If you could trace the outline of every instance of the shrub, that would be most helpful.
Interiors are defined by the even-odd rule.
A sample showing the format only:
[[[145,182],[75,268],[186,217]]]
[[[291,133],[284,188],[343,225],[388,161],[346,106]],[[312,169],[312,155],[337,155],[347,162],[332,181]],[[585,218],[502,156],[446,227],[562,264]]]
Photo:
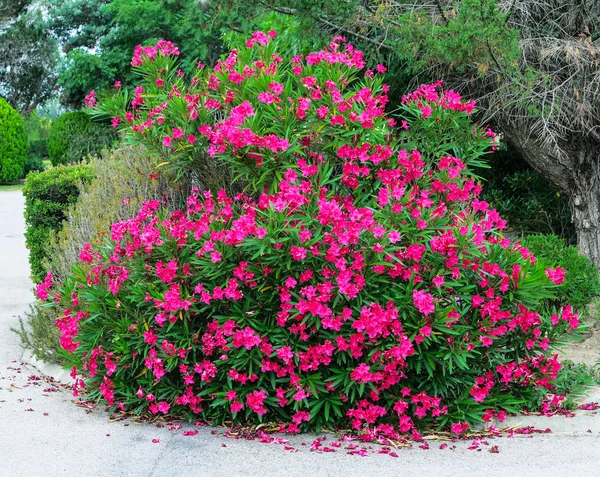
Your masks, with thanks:
[[[214,160],[231,165],[250,185],[254,196],[194,191],[184,212],[163,213],[157,201],[146,202],[135,218],[113,224],[110,242],[100,248],[86,244],[80,253],[81,261],[60,290],[53,288],[51,274],[36,289],[41,299],[61,300],[60,341],[78,379],[76,392],[85,384],[89,397],[135,413],[199,415],[214,422],[279,420],[288,431],[349,423],[368,440],[380,436],[395,437],[426,425],[451,426],[459,434],[473,423],[538,401],[537,388],[550,389],[560,365],[546,350],[555,337],[578,325],[577,315],[568,307],[551,317],[536,313],[541,300],[551,296],[552,283],[545,274],[560,282],[560,271],[534,266],[528,253],[501,237],[504,221],[478,197],[480,190],[469,171],[494,143],[491,131],[474,126],[468,116],[475,106],[454,93],[428,84],[404,98],[399,129],[384,110],[388,98],[381,76],[370,71],[361,79],[362,54],[338,38],[322,51],[289,61],[280,58],[268,36],[257,31],[249,42],[188,84],[175,74],[174,47],[166,42],[136,51],[134,59],[144,77],[129,111],[116,116],[133,137],[168,155],[173,165],[186,167],[187,150],[203,147]],[[155,88],[186,92],[186,96],[168,93],[166,105]],[[147,123],[149,114],[164,120]]]
[[[86,164],[76,165],[55,167],[42,172],[32,172],[27,176],[23,190],[25,198],[26,245],[29,250],[29,258],[32,279],[36,282],[42,281],[47,272],[43,262],[48,258],[45,247],[50,235],[51,231],[60,229],[65,218],[65,209],[76,201],[79,194],[78,185],[80,181],[90,181],[94,175],[93,167]]]
[[[45,168],[41,158],[38,156],[28,155],[25,162],[24,169],[24,174],[25,178],[31,171],[36,171],[41,172],[45,170]]]
[[[9,105],[3,98],[0,98],[0,183],[8,183],[16,181],[23,177],[25,161],[27,152],[27,139],[24,127],[24,122],[16,110]]]
[[[569,304],[576,310],[582,312],[600,293],[600,273],[587,257],[580,255],[576,247],[567,245],[564,240],[554,235],[534,235],[523,238],[522,246],[528,248],[544,267],[560,267],[566,271],[566,277],[564,281],[555,291],[555,298],[548,301],[548,306],[559,308]]]
[[[78,191],[77,200],[64,210],[64,220],[61,227],[51,230],[47,237],[43,250],[44,258],[42,263],[44,270],[42,277],[51,269],[56,284],[61,284],[73,265],[77,262],[79,252],[87,241],[99,246],[106,240],[113,222],[128,219],[134,216],[145,200],[159,200],[166,210],[173,210],[185,203],[185,198],[189,188],[185,183],[176,185],[172,183],[172,179],[166,172],[156,173],[156,165],[142,147],[123,146],[109,153],[105,152],[102,157],[91,159],[89,166],[94,172],[94,179],[77,183]],[[32,350],[38,359],[56,362],[60,361],[59,350],[59,334],[54,322],[58,318],[56,309],[42,306],[36,302],[28,312],[18,331],[24,346]]]
[[[39,140],[30,141],[28,149],[28,156],[31,156],[41,158],[47,158],[48,156],[47,143],[47,139],[37,139]]]
[[[48,154],[53,165],[66,164],[80,162],[83,157],[99,154],[102,149],[110,147],[117,137],[114,131],[108,126],[94,123],[85,112],[78,111],[64,114],[53,123],[47,141]]]

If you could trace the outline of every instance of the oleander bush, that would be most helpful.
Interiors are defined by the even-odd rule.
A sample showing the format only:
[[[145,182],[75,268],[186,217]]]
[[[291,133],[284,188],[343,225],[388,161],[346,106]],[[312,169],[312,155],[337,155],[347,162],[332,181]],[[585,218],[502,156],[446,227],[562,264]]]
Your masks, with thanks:
[[[18,180],[23,177],[25,164],[27,153],[27,137],[24,126],[24,121],[16,110],[0,97],[0,184],[10,183]]]
[[[29,250],[29,258],[32,280],[36,283],[44,279],[47,272],[44,262],[49,259],[45,248],[52,231],[60,230],[65,219],[66,209],[77,200],[79,193],[79,182],[91,180],[94,176],[94,169],[88,164],[75,165],[55,167],[42,172],[32,172],[27,176],[23,190],[25,198],[26,245]]]
[[[64,210],[64,219],[60,227],[52,229],[47,236],[43,247],[42,278],[52,269],[55,285],[60,286],[78,260],[79,251],[88,242],[96,246],[103,244],[110,232],[112,222],[133,218],[145,200],[159,200],[164,210],[174,210],[185,204],[189,186],[185,181],[175,185],[172,177],[165,171],[157,172],[155,163],[142,146],[122,146],[110,152],[105,151],[100,158],[91,158],[88,164],[93,172],[93,180],[77,182],[78,192],[77,199]],[[56,327],[57,309],[44,307],[37,301],[31,307],[17,332],[20,336],[23,345],[33,351],[37,358],[53,362],[61,362],[60,353],[59,333]]]
[[[36,289],[39,296],[62,311],[57,323],[65,358],[74,366],[75,389],[116,409],[169,416],[185,414],[212,422],[279,421],[289,433],[314,428],[350,425],[367,440],[409,433],[425,426],[448,426],[459,435],[475,422],[539,404],[539,390],[550,391],[561,364],[547,350],[556,338],[579,327],[577,315],[568,305],[553,315],[541,315],[537,310],[564,278],[564,271],[535,265],[532,254],[502,236],[505,221],[478,196],[480,189],[470,172],[495,143],[494,133],[469,120],[475,105],[437,84],[424,86],[404,97],[399,118],[385,113],[387,87],[383,81],[384,66],[366,72],[362,54],[338,36],[322,51],[290,59],[279,56],[274,32],[256,33],[211,69],[200,68],[189,80],[177,72],[175,45],[162,41],[152,47],[137,47],[133,60],[142,80],[132,99],[123,91],[97,105],[96,114],[109,114],[128,138],[167,158],[170,168],[184,172],[202,151],[221,168],[230,167],[248,187],[243,195],[194,189],[182,211],[165,212],[158,201],[147,201],[134,218],[113,224],[110,239],[105,245],[84,244],[79,261],[61,287],[53,286],[52,273]]]
[[[117,139],[117,135],[109,125],[94,123],[83,110],[63,114],[52,124],[47,141],[47,151],[53,166],[80,162],[89,155],[96,156],[105,148],[110,148]]]

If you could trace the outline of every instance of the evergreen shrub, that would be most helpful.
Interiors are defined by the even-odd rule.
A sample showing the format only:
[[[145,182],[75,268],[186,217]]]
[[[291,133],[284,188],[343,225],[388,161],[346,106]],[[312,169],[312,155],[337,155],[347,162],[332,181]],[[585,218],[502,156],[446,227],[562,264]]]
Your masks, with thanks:
[[[98,155],[105,148],[110,148],[117,137],[113,129],[108,125],[94,123],[84,111],[77,111],[61,115],[52,125],[47,141],[47,147],[49,158],[54,166],[63,164],[77,163],[89,155]]]
[[[461,434],[474,423],[540,404],[539,391],[550,392],[561,363],[546,350],[558,337],[579,327],[577,315],[568,305],[553,315],[540,314],[542,303],[563,279],[563,270],[534,265],[531,254],[502,236],[505,221],[478,196],[481,190],[470,171],[496,143],[493,132],[469,120],[475,105],[436,84],[423,86],[403,99],[400,118],[386,115],[387,91],[381,65],[365,72],[362,54],[338,36],[324,50],[303,57],[281,58],[273,32],[257,33],[208,71],[200,67],[189,80],[177,74],[177,47],[163,40],[153,47],[137,47],[132,62],[143,78],[131,103],[122,92],[98,105],[97,114],[111,114],[129,139],[168,157],[170,167],[184,169],[197,148],[222,167],[229,166],[249,185],[243,195],[194,189],[182,211],[161,211],[160,201],[147,201],[134,218],[113,224],[109,242],[101,246],[85,244],[79,254],[80,262],[59,288],[50,273],[37,288],[38,296],[59,308],[60,343],[77,379],[76,390],[115,409],[220,422],[279,421],[288,432],[324,427],[350,426],[367,440],[420,434],[415,429],[433,425]]]
[[[0,184],[10,183],[18,180],[23,177],[27,152],[27,137],[24,126],[24,121],[16,110],[11,106],[2,98],[0,98]]]

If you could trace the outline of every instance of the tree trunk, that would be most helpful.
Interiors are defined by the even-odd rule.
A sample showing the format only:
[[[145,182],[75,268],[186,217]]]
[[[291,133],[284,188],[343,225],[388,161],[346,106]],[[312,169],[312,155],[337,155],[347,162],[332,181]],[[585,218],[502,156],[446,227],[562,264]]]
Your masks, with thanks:
[[[576,230],[578,248],[581,254],[587,256],[596,267],[600,269],[600,154],[600,144],[593,142],[573,141],[562,148],[565,154],[558,157],[536,143],[535,139],[527,135],[526,130],[518,130],[510,129],[507,133],[511,141],[523,156],[525,160],[547,180],[554,184],[559,190],[569,198],[572,220]]]
[[[594,157],[593,151],[582,150],[577,154],[579,159],[573,172],[574,180],[574,187],[569,196],[571,209],[572,219],[576,229],[578,246],[580,253],[588,257],[596,267],[600,268],[600,182],[598,158]]]

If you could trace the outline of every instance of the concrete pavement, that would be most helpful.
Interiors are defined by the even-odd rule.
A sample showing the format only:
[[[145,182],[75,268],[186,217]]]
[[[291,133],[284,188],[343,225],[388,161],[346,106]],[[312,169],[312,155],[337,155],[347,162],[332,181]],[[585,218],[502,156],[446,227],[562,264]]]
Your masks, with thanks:
[[[22,350],[10,328],[18,326],[18,316],[23,314],[33,297],[24,242],[23,197],[19,191],[0,193],[0,477],[59,476],[228,476],[358,476],[458,476],[473,475],[496,476],[584,476],[600,474],[600,429],[594,416],[588,412],[590,432],[585,429],[588,423],[581,420],[577,432],[491,439],[471,451],[472,440],[451,443],[444,449],[439,449],[440,442],[429,441],[430,450],[423,450],[417,445],[396,451],[398,458],[373,453],[379,446],[367,447],[368,457],[346,454],[355,443],[345,442],[332,453],[310,452],[310,445],[316,436],[304,435],[289,438],[287,443],[264,443],[254,440],[225,438],[223,429],[185,425],[180,429],[122,421],[110,422],[108,414],[76,405],[70,392],[57,385],[38,379],[38,371],[21,363]],[[329,444],[335,437],[330,435],[322,444]],[[185,430],[197,432],[183,435]],[[489,452],[496,445],[498,452]],[[570,421],[576,423],[580,415]]]

